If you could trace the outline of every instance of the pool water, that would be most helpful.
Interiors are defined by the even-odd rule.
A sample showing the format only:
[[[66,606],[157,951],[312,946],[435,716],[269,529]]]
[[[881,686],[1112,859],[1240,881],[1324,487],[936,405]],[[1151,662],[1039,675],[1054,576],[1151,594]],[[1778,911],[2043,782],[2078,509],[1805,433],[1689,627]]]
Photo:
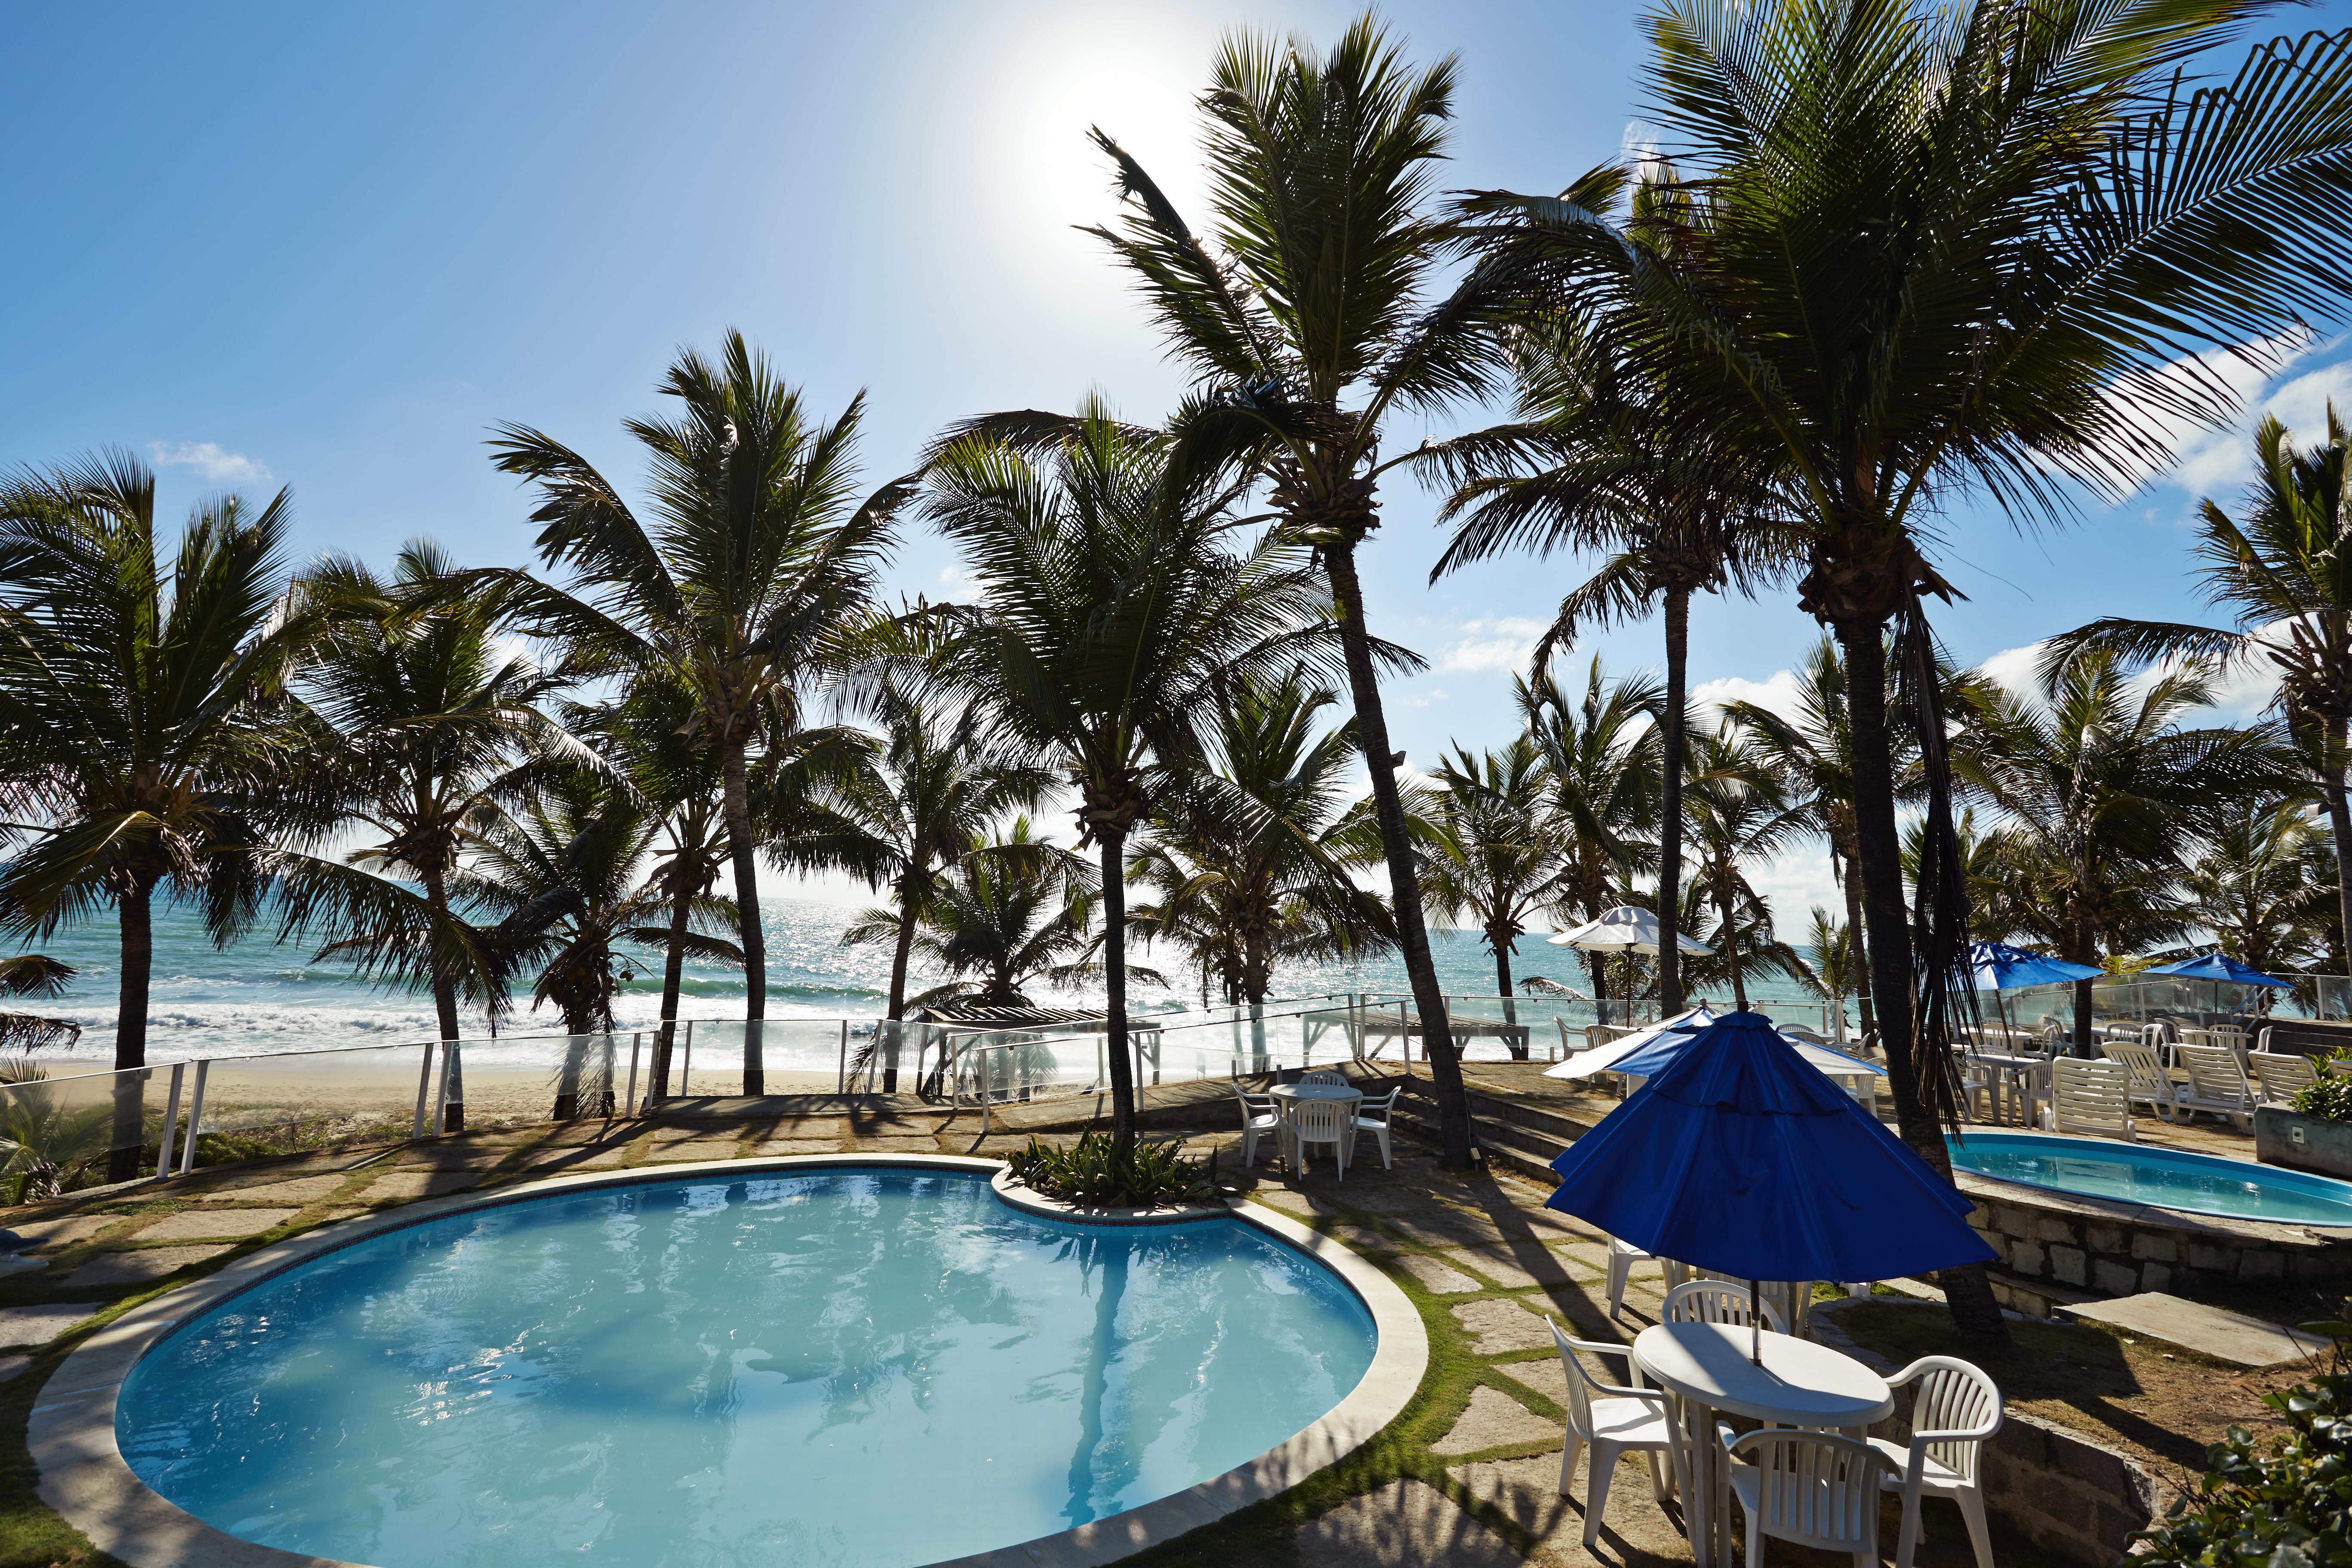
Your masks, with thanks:
[[[1954,1166],[1979,1174],[2086,1196],[2170,1208],[2194,1214],[2306,1225],[2352,1226],[2352,1184],[2245,1161],[2125,1143],[2028,1134],[1973,1132],[1948,1142]]]
[[[391,1568],[583,1563],[898,1568],[1015,1543],[1139,1506],[1241,1465],[1318,1420],[1350,1391],[1371,1362],[1375,1335],[1368,1310],[1332,1272],[1232,1218],[1140,1228],[1088,1227],[1023,1214],[995,1199],[983,1174],[840,1169],[592,1190],[454,1215],[365,1240],[278,1276],[184,1325],[137,1364],[117,1405],[120,1448],[145,1483],[218,1530],[285,1550]]]

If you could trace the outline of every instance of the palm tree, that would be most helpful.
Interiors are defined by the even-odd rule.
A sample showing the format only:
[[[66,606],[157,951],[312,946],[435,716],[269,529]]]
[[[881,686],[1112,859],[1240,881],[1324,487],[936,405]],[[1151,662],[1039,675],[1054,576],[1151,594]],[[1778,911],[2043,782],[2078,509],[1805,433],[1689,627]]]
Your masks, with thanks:
[[[0,959],[0,997],[54,999],[64,994],[79,971],[73,965],[44,954],[26,953]],[[26,1013],[0,1011],[0,1048],[27,1058],[36,1050],[61,1042],[69,1045],[79,1039],[82,1028],[68,1020]]]
[[[1846,1040],[1844,999],[1857,993],[1864,970],[1852,925],[1837,921],[1829,911],[1817,905],[1811,908],[1808,943],[1814,954],[1810,969],[1818,989],[1830,1005],[1833,1041],[1843,1047]]]
[[[2209,498],[2200,502],[2195,552],[2208,605],[2231,612],[2233,626],[2217,628],[2109,616],[2053,640],[2044,647],[2044,670],[2054,669],[2084,647],[2107,648],[2134,667],[2154,660],[2191,657],[2210,658],[2222,676],[2246,665],[2266,666],[2279,676],[2276,707],[2291,727],[2314,731],[2314,768],[2341,867],[2352,836],[2352,810],[2347,801],[2347,721],[2352,721],[2352,511],[2347,511],[2346,468],[2352,437],[2329,404],[2326,441],[2298,451],[2280,420],[2266,416],[2253,436],[2257,472],[2242,502],[2242,522]],[[2337,917],[2352,933],[2352,881],[2337,881]]]
[[[1755,952],[1765,963],[1780,965],[1782,945],[1772,940],[1769,910],[1745,877],[1748,862],[1769,859],[1808,828],[1803,807],[1791,805],[1769,761],[1744,743],[1736,726],[1727,720],[1695,750],[1689,802],[1697,858],[1693,885],[1704,889],[1714,908],[1719,967],[1732,983],[1737,1007],[1747,1010],[1745,978],[1751,958],[1742,945],[1756,931]]]
[[[1026,815],[1017,816],[1000,839],[974,835],[929,876],[913,941],[905,946],[929,968],[948,977],[905,1002],[919,1008],[964,1002],[990,1007],[1028,1007],[1037,984],[1062,985],[1085,976],[1097,893],[1087,859],[1037,837]],[[901,908],[868,910],[844,931],[844,945],[888,945],[900,952],[904,921]]]
[[[868,764],[853,769],[829,795],[828,804],[865,841],[860,858],[877,884],[889,886],[897,913],[887,1017],[893,1022],[905,1018],[907,975],[917,933],[943,868],[1007,812],[1034,810],[1050,785],[1050,775],[992,752],[983,739],[979,713],[968,707],[947,710],[886,686],[880,700],[881,745]],[[885,1031],[883,1076],[886,1093],[897,1090],[899,1042],[895,1031]]]
[[[2201,48],[2224,42],[2247,11],[2234,0],[2119,10],[2105,1],[1769,0],[1738,7],[1687,1],[1652,11],[1647,115],[1685,163],[1664,174],[1678,199],[1652,203],[1629,225],[1573,201],[1495,193],[1468,199],[1490,268],[1517,268],[1538,297],[1574,310],[1686,409],[1678,422],[1773,461],[1808,542],[1800,605],[1830,626],[1846,655],[1853,738],[1857,845],[1874,994],[1901,1136],[1937,1170],[1949,1170],[1940,1125],[1958,1119],[1948,1008],[1967,1003],[1965,888],[1957,862],[1925,598],[1952,594],[1926,554],[1921,520],[1971,486],[2024,521],[2064,512],[2078,489],[2116,495],[2167,456],[2168,433],[2229,412],[2235,395],[2221,379],[2173,369],[2189,349],[2276,342],[2339,310],[2348,275],[2336,240],[2352,207],[2352,34],[2262,47],[2216,91],[2180,91],[2174,73]],[[1904,907],[1882,638],[1895,625],[1909,725],[1924,744],[1930,845],[1926,929],[1916,934]],[[1988,1283],[1974,1267],[1946,1282],[1957,1326],[1971,1338],[2006,1335]]]
[[[1832,876],[1845,897],[1845,918],[1842,929],[1853,942],[1864,930],[1861,882],[1855,868],[1856,844],[1851,742],[1844,666],[1833,639],[1825,637],[1814,647],[1799,676],[1791,712],[1786,714],[1743,699],[1724,705],[1724,715],[1743,731],[1748,745],[1768,763],[1812,830],[1827,843]],[[1867,963],[1854,970],[1850,992],[1856,997],[1862,1031],[1867,1036],[1875,1029]]]
[[[1778,936],[1769,903],[1739,875],[1727,906],[1711,881],[1695,877],[1685,891],[1682,928],[1712,950],[1706,954],[1686,954],[1693,990],[1706,992],[1728,984],[1734,991],[1735,1006],[1743,1008],[1747,978],[1760,973],[1779,974],[1816,991],[1822,989],[1820,979],[1796,951]]]
[[[1424,887],[1433,912],[1447,921],[1468,921],[1479,929],[1495,958],[1498,995],[1512,997],[1511,959],[1528,922],[1557,900],[1560,847],[1536,806],[1541,792],[1542,753],[1524,733],[1501,749],[1476,757],[1462,747],[1440,762],[1423,847],[1426,867]]]
[[[516,574],[499,574],[528,627],[572,649],[586,662],[621,673],[654,668],[677,671],[694,692],[693,738],[718,758],[746,984],[745,1094],[764,1092],[760,1035],[768,995],[751,783],[754,759],[800,727],[810,684],[823,677],[857,611],[870,601],[896,510],[915,490],[914,478],[901,478],[856,502],[855,444],[864,411],[861,395],[833,422],[821,421],[738,332],[728,333],[719,363],[683,353],[661,385],[683,407],[679,417],[627,420],[652,463],[651,525],[641,522],[612,484],[578,453],[529,426],[503,424],[492,444],[497,467],[538,487],[538,549],[545,566],[568,570],[572,583],[562,588]]]
[[[1074,792],[1082,843],[1100,855],[1113,1141],[1131,1144],[1135,1102],[1126,1012],[1125,847],[1131,830],[1148,819],[1173,778],[1196,770],[1202,744],[1195,727],[1221,683],[1332,663],[1327,605],[1307,574],[1304,549],[1281,536],[1234,544],[1229,507],[1234,488],[1229,468],[1192,469],[1170,439],[1124,427],[1092,408],[1072,424],[1052,456],[1036,458],[974,434],[946,442],[929,470],[926,512],[961,551],[977,588],[972,605],[941,607],[949,629],[925,679],[982,708],[991,741],[1026,761],[1054,766]]]
[[[1657,683],[1643,676],[1608,681],[1599,654],[1588,665],[1582,695],[1573,705],[1549,669],[1514,684],[1527,734],[1541,758],[1539,784],[1548,829],[1562,847],[1562,864],[1557,885],[1561,908],[1580,921],[1595,919],[1610,907],[1628,902],[1633,878],[1654,863],[1651,835],[1656,831],[1661,805],[1663,729],[1657,721],[1662,696]],[[1588,952],[1586,961],[1603,1024],[1608,1022],[1606,954]]]
[[[335,804],[315,764],[317,732],[284,698],[284,673],[316,625],[308,614],[286,613],[281,549],[290,510],[285,491],[257,511],[233,495],[199,504],[168,559],[155,532],[153,474],[125,453],[106,453],[50,472],[23,472],[0,484],[0,738],[5,738],[7,864],[0,868],[0,931],[28,939],[113,910],[121,942],[115,1068],[144,1067],[155,896],[195,903],[215,944],[226,946],[252,924],[267,888],[273,849],[316,839],[332,828]],[[139,1142],[137,1085],[128,1079],[116,1105],[110,1180],[135,1175]]]
[[[2198,850],[2180,880],[2183,896],[2224,953],[2264,973],[2305,966],[2316,957],[2305,945],[2311,929],[2333,914],[2330,884],[2315,873],[2335,869],[2318,851],[2323,836],[2307,798],[2271,795],[2228,798],[2210,811]]]
[[[504,653],[494,605],[447,592],[456,566],[440,546],[420,539],[403,546],[388,581],[352,558],[330,557],[307,573],[301,590],[320,616],[322,629],[298,672],[298,689],[334,734],[330,754],[339,780],[344,826],[373,837],[341,859],[289,852],[278,859],[281,938],[299,933],[323,939],[320,953],[431,993],[441,1040],[459,1037],[461,998],[501,1009],[509,972],[495,943],[451,897],[452,879],[498,798],[524,791],[541,768],[588,761],[586,749],[539,705],[568,686],[572,674]],[[455,1065],[444,1125],[463,1128],[464,1089]]]
[[[2275,782],[2286,770],[2272,737],[2260,731],[2179,727],[2179,717],[2210,703],[2214,692],[2210,668],[2194,661],[2149,682],[2136,694],[2115,656],[2091,648],[2062,666],[2046,703],[2031,703],[2007,694],[1981,698],[1967,710],[1969,735],[1954,755],[1966,783],[2011,818],[2003,853],[2021,892],[2011,905],[2064,960],[2097,967],[2109,954],[2125,954],[2186,933],[2197,913],[2166,891],[2187,868],[2186,848],[2200,811],[2212,800]],[[2075,1051],[2091,1055],[2091,981],[2076,985]]]
[[[1189,944],[1195,963],[1219,971],[1231,1003],[1264,1005],[1277,964],[1360,957],[1393,942],[1394,924],[1384,904],[1354,879],[1378,867],[1382,852],[1376,821],[1366,801],[1349,801],[1342,787],[1356,755],[1353,725],[1318,730],[1314,715],[1338,701],[1337,693],[1293,669],[1276,681],[1238,679],[1217,689],[1207,725],[1205,768],[1176,782],[1152,821],[1152,839],[1137,856],[1129,877],[1160,888],[1161,902],[1132,910],[1129,928],[1147,941],[1167,939]]]
[[[1214,244],[1197,237],[1142,166],[1100,129],[1093,136],[1116,166],[1126,208],[1117,226],[1093,230],[1132,271],[1175,356],[1193,374],[1197,392],[1178,423],[1204,441],[1238,446],[1271,482],[1270,500],[1291,538],[1318,550],[1336,598],[1359,742],[1368,760],[1401,948],[1417,1009],[1433,1025],[1447,1016],[1429,950],[1411,838],[1358,572],[1357,552],[1378,525],[1379,477],[1411,456],[1381,460],[1379,443],[1392,413],[1432,408],[1480,388],[1492,350],[1475,281],[1438,301],[1447,227],[1425,210],[1444,145],[1457,68],[1452,57],[1416,72],[1369,14],[1352,24],[1327,56],[1301,41],[1235,34],[1222,46],[1202,106]],[[1471,1161],[1469,1117],[1451,1037],[1438,1028],[1428,1034],[1445,1161],[1460,1168]]]

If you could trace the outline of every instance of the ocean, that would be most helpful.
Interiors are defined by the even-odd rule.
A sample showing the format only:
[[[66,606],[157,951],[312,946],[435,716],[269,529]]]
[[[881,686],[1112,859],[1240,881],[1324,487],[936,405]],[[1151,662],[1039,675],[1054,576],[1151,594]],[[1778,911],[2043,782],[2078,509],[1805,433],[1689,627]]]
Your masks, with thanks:
[[[310,945],[276,943],[266,928],[222,950],[214,947],[194,910],[164,905],[157,910],[148,1055],[154,1061],[425,1040],[436,1034],[429,996],[371,985],[341,966],[313,962]],[[838,933],[868,900],[801,891],[764,897],[771,1017],[871,1019],[887,1008],[889,952],[882,947],[844,948]],[[85,1030],[76,1046],[51,1047],[46,1058],[110,1061],[117,1007],[119,939],[108,919],[62,931],[37,949],[75,965],[79,973],[63,998],[16,1005],[76,1023]],[[1389,958],[1350,964],[1293,965],[1276,973],[1274,997],[1348,992],[1400,994],[1407,987],[1402,962]],[[1438,931],[1431,936],[1440,978],[1449,994],[1495,996],[1494,962],[1475,932]],[[689,963],[679,1013],[684,1017],[740,1018],[745,990],[739,971]],[[1590,991],[1582,955],[1547,944],[1540,931],[1522,938],[1513,963],[1514,980],[1539,974]],[[626,1030],[657,1022],[662,961],[649,950],[634,967],[616,1005],[617,1023]],[[1197,979],[1191,987],[1130,987],[1131,1009],[1172,1010],[1198,1004]],[[526,986],[501,1033],[561,1032],[561,1017],[550,1008],[532,1013]],[[1083,1007],[1103,1000],[1099,988],[1032,993],[1040,1005]],[[1783,980],[1753,987],[1759,999],[1795,1001],[1803,994]],[[465,1025],[468,1036],[488,1032],[487,1020],[474,1016]],[[910,977],[910,994],[939,981],[919,973]],[[1130,961],[1152,964],[1152,954],[1139,951]]]

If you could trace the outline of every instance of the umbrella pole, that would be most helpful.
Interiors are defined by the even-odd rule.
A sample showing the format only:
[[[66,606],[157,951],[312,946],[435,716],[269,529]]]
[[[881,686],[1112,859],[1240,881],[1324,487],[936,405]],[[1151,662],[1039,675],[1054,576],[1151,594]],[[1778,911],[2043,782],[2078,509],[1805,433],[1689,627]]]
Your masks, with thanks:
[[[1751,1308],[1751,1363],[1760,1367],[1761,1335],[1760,1281],[1751,1279],[1750,1284]]]

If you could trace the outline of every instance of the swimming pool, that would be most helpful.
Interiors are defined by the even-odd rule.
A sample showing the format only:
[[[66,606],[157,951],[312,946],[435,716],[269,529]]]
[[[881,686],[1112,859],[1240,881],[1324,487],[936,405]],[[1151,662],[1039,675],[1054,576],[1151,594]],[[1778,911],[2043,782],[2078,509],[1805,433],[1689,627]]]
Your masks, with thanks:
[[[1965,1139],[1947,1140],[1954,1167],[1983,1175],[2090,1197],[2160,1206],[2194,1214],[2306,1225],[2352,1226],[2352,1184],[2254,1163],[2142,1145],[2035,1134],[1969,1132]]]
[[[830,1168],[573,1191],[446,1215],[327,1252],[184,1321],[133,1367],[115,1407],[121,1455],[146,1485],[220,1531],[284,1550],[401,1568],[571,1563],[916,1565],[1027,1541],[1163,1498],[1253,1459],[1323,1416],[1356,1386],[1376,1350],[1371,1316],[1347,1285],[1312,1258],[1233,1218],[1128,1229],[1078,1225],[1012,1210],[991,1194],[985,1173]]]

